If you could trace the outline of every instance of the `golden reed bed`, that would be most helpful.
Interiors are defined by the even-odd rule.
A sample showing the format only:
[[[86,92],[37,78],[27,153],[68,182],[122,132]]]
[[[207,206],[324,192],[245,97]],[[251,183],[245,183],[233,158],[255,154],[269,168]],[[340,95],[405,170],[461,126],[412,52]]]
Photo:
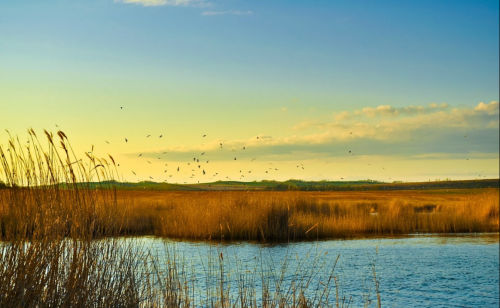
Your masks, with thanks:
[[[490,232],[499,230],[499,190],[490,190],[460,191],[450,194],[427,193],[422,191],[374,192],[160,192],[130,191],[118,192],[118,207],[127,211],[123,216],[123,229],[132,232],[147,230],[160,236],[201,240],[206,239],[247,240],[287,240],[335,238],[346,238],[358,236],[425,233]]]

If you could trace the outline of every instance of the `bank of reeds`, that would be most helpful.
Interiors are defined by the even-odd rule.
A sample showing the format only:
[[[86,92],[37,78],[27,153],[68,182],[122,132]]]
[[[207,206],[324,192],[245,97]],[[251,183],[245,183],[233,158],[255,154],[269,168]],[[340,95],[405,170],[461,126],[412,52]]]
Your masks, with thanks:
[[[424,197],[415,192],[409,193],[398,193],[396,197],[385,196],[381,193],[364,194],[360,192],[349,193],[349,197],[338,199],[338,193],[276,192],[180,192],[175,193],[163,192],[123,192],[127,199],[134,195],[134,203],[128,207],[129,211],[123,225],[132,230],[136,221],[143,221],[148,217],[157,236],[203,240],[261,240],[270,241],[311,240],[329,238],[348,238],[360,236],[378,236],[420,233],[446,233],[499,232],[499,197],[498,190],[483,190],[473,195],[428,195]]]
[[[119,197],[114,187],[106,184],[91,187],[90,182],[106,183],[117,175],[113,159],[97,158],[87,152],[86,160],[77,159],[63,132],[58,132],[59,144],[51,133],[45,132],[47,143],[43,145],[33,130],[29,130],[30,141],[26,146],[13,137],[6,148],[0,146],[0,176],[8,188],[0,190],[0,291],[0,307],[236,307],[346,307],[351,303],[349,298],[331,295],[339,290],[334,268],[318,266],[299,268],[292,276],[275,275],[286,271],[288,262],[283,262],[282,268],[262,267],[256,272],[245,269],[229,271],[231,266],[221,252],[207,257],[207,268],[201,273],[187,271],[187,265],[176,258],[175,253],[160,257],[135,241],[123,241],[118,235],[137,233],[141,234],[150,233],[160,226],[161,217],[154,216],[160,208],[156,205],[141,205],[129,197]],[[205,297],[195,291],[200,279],[206,282]],[[326,280],[319,280],[318,273],[324,269],[328,275]],[[231,283],[237,283],[237,292],[230,292]],[[379,286],[375,275],[373,285]],[[366,296],[365,307],[371,300]],[[313,262],[318,263],[320,254]],[[149,210],[141,206],[152,206]],[[140,215],[136,210],[144,210]]]

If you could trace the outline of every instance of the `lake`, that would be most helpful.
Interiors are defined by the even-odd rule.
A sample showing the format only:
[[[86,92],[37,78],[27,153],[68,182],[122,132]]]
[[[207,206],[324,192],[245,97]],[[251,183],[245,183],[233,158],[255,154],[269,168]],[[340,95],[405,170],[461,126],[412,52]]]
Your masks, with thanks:
[[[262,284],[267,285],[270,293],[282,294],[278,298],[285,298],[301,286],[307,298],[324,301],[326,296],[331,304],[337,300],[353,307],[362,306],[366,303],[376,307],[377,295],[373,268],[379,284],[378,289],[382,306],[399,307],[499,307],[499,233],[487,234],[468,234],[447,236],[439,235],[414,235],[409,237],[348,240],[331,240],[282,244],[269,244],[242,242],[222,243],[175,241],[151,237],[132,238],[122,240],[138,246],[138,249],[150,248],[165,264],[175,256],[181,275],[194,294],[196,306],[205,306],[220,293],[221,267],[224,296],[234,301],[238,298],[239,290],[245,284],[254,293],[260,307],[262,299]],[[329,279],[334,266],[333,278]]]

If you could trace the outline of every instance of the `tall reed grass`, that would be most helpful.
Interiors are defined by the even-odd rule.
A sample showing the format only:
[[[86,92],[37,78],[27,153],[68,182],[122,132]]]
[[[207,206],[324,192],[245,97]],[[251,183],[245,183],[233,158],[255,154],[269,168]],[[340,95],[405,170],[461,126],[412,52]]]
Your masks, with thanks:
[[[135,202],[128,207],[129,213],[126,217],[123,226],[134,231],[136,222],[148,219],[156,236],[202,240],[210,239],[223,240],[251,240],[280,241],[391,235],[418,233],[444,233],[499,232],[499,195],[497,189],[490,190],[479,190],[473,195],[461,195],[427,194],[415,192],[399,192],[395,195],[384,192],[351,192],[343,194],[335,192],[310,193],[302,192],[125,192],[118,194],[118,204],[124,198],[133,198]]]

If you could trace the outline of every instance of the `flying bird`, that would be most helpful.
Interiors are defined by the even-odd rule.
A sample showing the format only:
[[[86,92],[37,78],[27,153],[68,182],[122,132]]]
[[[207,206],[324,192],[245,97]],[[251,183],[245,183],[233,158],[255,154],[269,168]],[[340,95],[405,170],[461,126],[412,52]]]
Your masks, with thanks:
[[[160,135],[159,138],[162,138],[162,135]]]
[[[125,138],[125,141],[128,142],[127,138]]]
[[[203,175],[207,174],[206,173],[204,169],[203,171]]]
[[[143,155],[141,154],[137,157],[141,157]]]
[[[237,160],[235,156],[234,160]]]
[[[104,141],[108,144],[111,144],[107,141]]]
[[[133,171],[131,172],[135,175],[137,174]]]
[[[204,137],[206,137],[206,135],[201,136]]]
[[[178,173],[179,171],[179,166],[177,169]]]
[[[150,137],[152,135],[147,135],[147,137]]]
[[[220,148],[222,148],[222,143],[220,143]]]

